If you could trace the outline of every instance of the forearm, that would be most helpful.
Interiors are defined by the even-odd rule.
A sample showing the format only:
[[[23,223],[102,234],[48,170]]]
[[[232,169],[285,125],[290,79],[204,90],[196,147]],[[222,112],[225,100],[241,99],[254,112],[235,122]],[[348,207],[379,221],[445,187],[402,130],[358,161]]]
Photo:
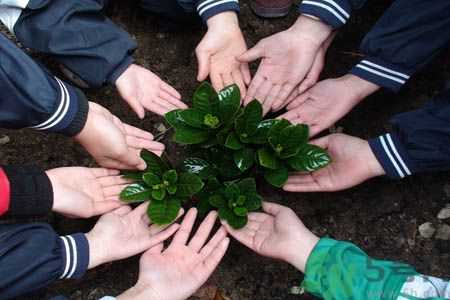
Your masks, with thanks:
[[[21,14],[14,26],[14,32],[21,43],[25,46],[51,55],[57,60],[68,68],[91,86],[98,87],[107,83],[114,84],[117,79],[133,62],[132,54],[137,46],[136,42],[123,30],[117,26],[109,19],[103,15],[101,1],[84,0],[70,1],[46,1],[44,5],[40,0],[31,0]]]

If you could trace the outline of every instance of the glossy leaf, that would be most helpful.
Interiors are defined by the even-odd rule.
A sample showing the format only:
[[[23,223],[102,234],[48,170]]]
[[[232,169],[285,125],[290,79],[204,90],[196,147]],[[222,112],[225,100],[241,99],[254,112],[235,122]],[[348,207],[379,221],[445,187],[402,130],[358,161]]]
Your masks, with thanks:
[[[160,201],[164,199],[166,195],[166,189],[161,188],[159,189],[153,190],[151,195],[154,200]]]
[[[209,203],[209,199],[206,197],[200,196],[196,206],[198,210],[199,215],[202,216],[206,216],[210,211],[214,209],[214,207]]]
[[[176,129],[176,130],[173,138],[176,143],[181,144],[187,145],[198,144],[202,143],[208,140],[209,139],[209,135],[208,131],[196,128],[190,127],[180,127]]]
[[[247,143],[258,144],[266,144],[268,141],[268,135],[270,130],[274,125],[280,121],[281,120],[273,119],[268,119],[262,121],[258,124],[256,132],[251,136],[245,139],[243,139],[243,142]]]
[[[235,152],[234,152],[233,156],[235,165],[238,167],[241,172],[245,172],[246,171],[252,167],[255,161],[255,152],[253,149],[249,148],[244,148]]]
[[[282,119],[280,120],[274,124],[273,125],[270,129],[268,133],[268,138],[276,138],[281,134],[282,130],[286,128],[291,125],[292,125],[291,122],[285,119]]]
[[[280,165],[280,167],[274,170],[270,169],[266,169],[264,172],[264,177],[267,182],[276,187],[280,188],[285,184],[288,179],[289,173],[287,167],[283,165]]]
[[[229,225],[235,229],[239,229],[243,228],[247,224],[248,220],[247,216],[237,216],[230,208],[226,207],[218,209],[218,212],[220,219],[226,220],[226,221]]]
[[[246,195],[252,194],[256,194],[257,192],[256,186],[256,182],[254,178],[245,178],[237,183],[238,186],[241,194]]]
[[[279,161],[277,157],[275,156],[274,152],[266,148],[262,148],[258,150],[258,161],[261,166],[266,168],[273,169],[277,169],[279,166]]]
[[[247,208],[245,207],[235,207],[233,210],[234,214],[238,216],[245,217],[243,216],[247,216],[248,212]]]
[[[244,205],[247,209],[249,211],[255,211],[261,208],[263,199],[262,198],[261,196],[255,193],[256,194],[250,194],[246,197],[246,201]]]
[[[142,181],[142,177],[143,173],[142,171],[137,171],[125,170],[121,172],[122,177],[125,179],[127,179],[135,181]]]
[[[204,128],[204,121],[206,113],[202,111],[196,109],[190,108],[191,109],[187,109],[179,111],[178,116],[179,114],[179,119],[181,120],[188,125],[197,128],[201,129]]]
[[[167,192],[171,195],[175,195],[177,191],[177,186],[175,185],[171,185],[166,188]]]
[[[206,161],[200,158],[188,158],[184,160],[182,164],[183,170],[189,173],[195,174],[199,176],[203,179],[206,179],[210,177],[215,175],[215,171],[213,167]]]
[[[199,86],[194,93],[192,101],[193,101],[193,108],[202,111],[206,113],[212,113],[210,101],[217,96],[217,94],[212,86],[207,82],[203,82]]]
[[[204,184],[200,177],[194,174],[188,173],[181,173],[178,180],[177,187],[177,194],[176,192],[177,197],[182,198],[187,198],[191,197],[198,192],[203,188]]]
[[[150,187],[155,186],[153,185],[158,185],[162,182],[161,181],[160,177],[155,174],[151,172],[146,172],[142,177],[144,182]]]
[[[209,150],[207,157],[208,156],[207,160],[214,165],[215,169],[218,171],[221,176],[227,179],[233,179],[241,175],[241,171],[237,168],[231,155],[229,155],[229,152],[224,149],[214,147]]]
[[[179,199],[172,198],[168,198],[162,201],[155,201],[151,202],[148,208],[147,213],[149,217],[152,222],[158,225],[164,225],[172,223],[176,218],[181,207],[181,203]]]
[[[262,114],[263,112],[261,104],[256,100],[251,101],[244,109],[244,113],[237,118],[235,122],[235,128],[238,135],[241,140],[248,138],[253,135],[256,131],[259,125],[262,120]]]
[[[176,171],[177,170],[168,170],[170,171],[166,171],[163,175],[163,180],[166,181],[171,184],[175,184],[178,180],[178,175]]]
[[[225,88],[219,92],[217,96],[213,101],[213,109],[214,115],[219,116],[221,121],[225,123],[232,121],[239,110],[240,106],[241,97],[239,88],[235,83]]]
[[[144,202],[150,199],[152,190],[142,184],[136,183],[128,186],[120,193],[120,199],[125,202],[130,203]]]
[[[285,128],[278,134],[271,135],[268,140],[272,147],[279,157],[285,159],[296,155],[302,146],[303,146],[307,143],[309,135],[309,131],[308,126],[302,124],[300,125],[290,125]]]
[[[293,157],[288,160],[288,164],[295,170],[300,171],[312,172],[327,166],[331,162],[331,158],[325,150],[315,145],[307,144],[302,147],[296,156]]]
[[[144,173],[151,172],[159,176],[163,176],[162,175],[165,171],[169,169],[169,166],[158,156],[152,152],[149,151],[145,149],[143,149],[140,154],[142,159],[146,162],[147,166],[146,171],[145,169]]]
[[[215,194],[209,197],[209,202],[213,207],[218,208],[225,207],[226,205],[226,201],[223,197],[223,196],[219,194]]]
[[[233,200],[237,199],[240,194],[240,190],[238,185],[237,184],[233,182],[234,183],[226,183],[226,186],[224,192],[225,198],[229,200]]]
[[[176,129],[183,127],[186,127],[187,124],[183,121],[179,114],[179,113],[184,110],[180,109],[176,109],[178,110],[173,110],[165,114],[165,119],[168,123],[171,126]]]
[[[237,136],[234,132],[231,132],[226,139],[225,143],[225,147],[226,147],[233,150],[239,150],[243,148],[243,145],[240,141]]]

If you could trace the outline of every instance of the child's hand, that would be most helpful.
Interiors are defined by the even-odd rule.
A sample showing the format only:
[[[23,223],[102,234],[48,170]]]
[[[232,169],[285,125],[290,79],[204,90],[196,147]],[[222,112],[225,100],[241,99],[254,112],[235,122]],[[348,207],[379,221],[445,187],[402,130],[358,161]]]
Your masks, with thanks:
[[[182,300],[186,299],[205,283],[217,266],[223,257],[229,244],[229,240],[226,236],[226,232],[224,228],[220,228],[211,239],[208,239],[217,217],[217,212],[211,212],[202,223],[196,233],[189,241],[189,237],[191,233],[197,213],[195,209],[191,209],[186,215],[177,233],[174,237],[169,247],[163,251],[163,244],[156,245],[142,256],[140,263],[140,270],[139,279],[136,285],[125,293],[118,297],[118,299],[125,300],[125,299],[142,300],[150,299],[155,300]]]
[[[161,243],[173,235],[178,229],[180,225],[175,223],[169,226],[160,226],[153,224],[149,219],[146,213],[149,203],[147,202],[142,204],[133,210],[128,206],[124,206],[102,216],[98,221],[94,227],[86,236],[89,242],[90,254],[89,269],[93,268],[101,264],[127,258],[143,252]],[[183,211],[181,209],[178,218],[182,215]]]
[[[304,272],[308,257],[319,240],[320,239],[308,230],[294,212],[289,208],[274,203],[264,202],[263,207],[264,213],[250,213],[248,217],[249,219],[248,224],[242,230],[234,230],[228,224],[224,224],[230,235],[249,248],[261,255],[283,260],[291,264],[301,271]]]

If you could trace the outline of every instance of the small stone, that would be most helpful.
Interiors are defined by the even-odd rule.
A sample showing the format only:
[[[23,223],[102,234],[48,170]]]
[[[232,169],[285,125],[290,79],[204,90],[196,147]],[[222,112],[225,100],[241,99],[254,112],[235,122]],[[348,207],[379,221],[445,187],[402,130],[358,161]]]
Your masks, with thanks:
[[[431,222],[427,222],[420,225],[418,229],[421,236],[425,238],[430,238],[432,237],[436,230]]]
[[[0,138],[0,145],[4,145],[10,142],[10,140],[9,136],[5,135],[1,137]]]
[[[299,286],[294,286],[290,288],[289,294],[294,295],[303,295],[305,291],[303,287]]]
[[[442,210],[438,213],[437,218],[441,220],[447,219],[450,218],[450,205],[447,205],[445,208],[441,209]]]
[[[441,225],[438,229],[435,238],[440,240],[444,240],[446,241],[450,240],[450,226],[445,224],[443,225]]]

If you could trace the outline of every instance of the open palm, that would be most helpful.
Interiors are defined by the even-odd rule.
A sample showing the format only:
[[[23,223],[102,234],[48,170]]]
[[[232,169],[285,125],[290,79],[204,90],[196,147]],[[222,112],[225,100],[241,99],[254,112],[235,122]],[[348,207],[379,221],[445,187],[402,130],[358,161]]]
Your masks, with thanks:
[[[328,192],[341,190],[352,187],[365,181],[373,177],[383,175],[384,171],[373,153],[367,141],[347,135],[341,134],[333,134],[312,142],[314,144],[327,149],[332,159],[331,164],[320,170],[310,173],[298,173],[290,176],[283,189],[292,192],[312,192],[323,191]]]

